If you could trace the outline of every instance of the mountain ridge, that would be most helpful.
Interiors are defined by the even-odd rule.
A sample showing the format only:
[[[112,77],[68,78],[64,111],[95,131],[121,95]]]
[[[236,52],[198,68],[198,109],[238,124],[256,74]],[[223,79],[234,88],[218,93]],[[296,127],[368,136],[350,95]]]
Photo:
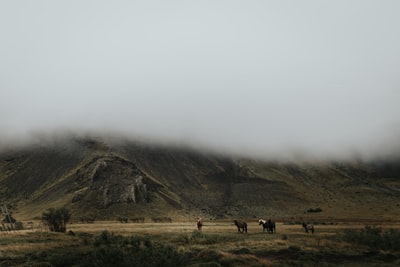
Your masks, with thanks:
[[[357,161],[336,162],[330,161],[312,163],[302,162],[261,161],[257,159],[233,157],[201,152],[191,149],[151,145],[128,141],[114,142],[91,138],[71,138],[54,143],[39,145],[0,152],[0,201],[11,206],[17,216],[28,219],[40,217],[42,212],[48,208],[64,206],[70,208],[75,217],[90,214],[100,219],[113,220],[119,216],[138,217],[169,217],[179,220],[183,220],[199,216],[211,219],[227,219],[235,217],[251,218],[268,216],[288,220],[303,218],[323,220],[356,219],[396,220],[400,210],[400,165],[398,160],[369,162]],[[306,212],[318,208],[321,212]]]

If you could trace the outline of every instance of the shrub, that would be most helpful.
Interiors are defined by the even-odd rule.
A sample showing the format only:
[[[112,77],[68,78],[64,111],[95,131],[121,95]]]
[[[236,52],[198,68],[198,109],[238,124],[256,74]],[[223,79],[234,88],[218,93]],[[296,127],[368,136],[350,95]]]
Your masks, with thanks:
[[[24,228],[23,223],[19,221],[17,221],[14,225],[15,230],[23,230]]]
[[[175,247],[151,242],[148,238],[139,237],[133,236],[129,237],[125,237],[111,233],[107,231],[103,231],[101,235],[95,238],[94,249],[87,257],[81,266],[133,266],[150,266],[181,266],[183,262],[183,258],[177,251]]]
[[[16,223],[16,219],[11,215],[6,215],[2,221],[5,223]]]
[[[49,262],[52,264],[49,266],[58,267],[65,267],[74,266],[75,263],[80,261],[81,257],[82,256],[78,253],[74,253],[73,252],[69,253],[58,253],[50,255],[49,260]]]
[[[322,212],[322,209],[318,207],[319,208],[310,208],[306,211],[309,213],[313,213]]]
[[[119,235],[115,235],[112,233],[106,230],[99,235],[99,236],[95,238],[94,244],[95,246],[106,245],[114,243],[118,243],[119,241],[123,239],[123,237]]]
[[[382,235],[385,242],[385,246],[390,249],[395,250],[400,250],[400,230],[398,229],[390,229]]]
[[[390,229],[384,232],[381,227],[371,226],[366,225],[364,229],[359,230],[349,229],[344,231],[343,239],[351,243],[355,243],[368,246],[373,249],[392,250],[400,250],[400,229]]]
[[[50,231],[59,232],[65,232],[66,230],[66,225],[69,221],[71,217],[71,215],[68,209],[63,207],[58,209],[50,208],[46,211],[48,212],[43,212],[42,217],[43,222],[48,226]]]
[[[224,240],[227,238],[221,235],[213,234],[205,234],[199,231],[194,231],[191,233],[185,233],[180,235],[177,239],[177,241],[182,243],[185,244],[215,244]]]

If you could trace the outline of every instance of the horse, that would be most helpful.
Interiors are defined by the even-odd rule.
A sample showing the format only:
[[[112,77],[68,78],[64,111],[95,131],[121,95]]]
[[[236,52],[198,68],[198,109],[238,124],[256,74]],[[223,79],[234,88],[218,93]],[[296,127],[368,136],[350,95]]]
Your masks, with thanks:
[[[270,234],[276,233],[276,227],[275,222],[270,219],[267,221],[263,219],[259,219],[259,225],[262,225],[263,227],[263,231],[264,233],[266,228],[268,230],[266,231]]]
[[[247,233],[247,223],[245,222],[240,222],[236,220],[234,220],[234,224],[236,225],[238,229],[238,233],[243,233],[243,232]]]
[[[200,218],[198,218],[197,225],[198,230],[201,231],[202,230],[203,222],[202,224],[202,219]]]
[[[314,233],[314,228],[313,224],[309,224],[303,223],[302,226],[305,230],[305,233],[309,233],[310,230],[313,235]]]

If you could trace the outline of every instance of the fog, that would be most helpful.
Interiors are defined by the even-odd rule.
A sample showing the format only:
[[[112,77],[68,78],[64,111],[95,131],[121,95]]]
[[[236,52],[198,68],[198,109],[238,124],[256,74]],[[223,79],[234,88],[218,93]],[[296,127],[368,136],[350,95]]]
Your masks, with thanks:
[[[229,153],[278,158],[307,155],[315,157],[378,157],[391,156],[400,151],[400,49],[400,1],[311,1],[41,1],[1,1],[0,7],[0,147],[36,138],[39,133],[49,136],[59,133],[114,135],[134,139],[185,145]]]

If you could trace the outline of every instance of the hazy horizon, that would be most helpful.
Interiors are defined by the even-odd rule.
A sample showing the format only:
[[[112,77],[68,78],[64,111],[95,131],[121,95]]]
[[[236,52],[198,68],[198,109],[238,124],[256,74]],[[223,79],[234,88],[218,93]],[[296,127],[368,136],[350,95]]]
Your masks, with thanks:
[[[272,158],[283,158],[301,154],[317,157],[390,157],[399,153],[400,121],[400,28],[400,1],[361,1],[354,1],[115,1],[111,2],[103,1],[9,1],[0,3],[0,95],[0,147],[35,139],[39,135],[50,136],[65,132],[79,134],[115,135],[134,139],[186,145],[210,150]]]

